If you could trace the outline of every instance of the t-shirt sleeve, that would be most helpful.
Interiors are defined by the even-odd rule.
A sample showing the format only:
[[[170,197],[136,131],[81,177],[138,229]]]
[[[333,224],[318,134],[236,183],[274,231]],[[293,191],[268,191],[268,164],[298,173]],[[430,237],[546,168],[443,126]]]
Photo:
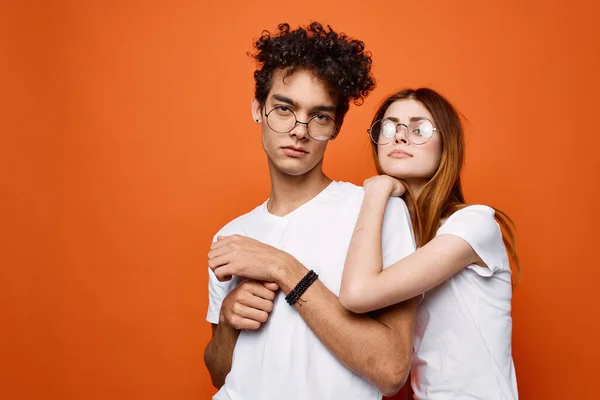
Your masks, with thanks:
[[[238,281],[238,277],[233,277],[230,281],[222,282],[219,281],[213,271],[207,266],[209,276],[208,287],[209,301],[206,319],[209,322],[213,324],[218,324],[220,311],[223,300],[229,293],[232,290],[237,286]],[[220,232],[213,238],[213,244],[216,240],[217,236],[224,233]]]
[[[415,251],[415,242],[409,213],[405,203],[401,198],[393,197],[388,200],[384,216],[382,231],[382,244],[383,266],[387,268],[401,259],[411,254]]]
[[[500,227],[494,218],[495,212],[491,207],[479,206],[468,206],[456,212],[442,225],[437,234],[451,234],[460,237],[468,243],[487,266],[487,268],[472,264],[467,267],[483,277],[488,277],[501,270],[508,268],[508,260],[502,238],[502,233]]]

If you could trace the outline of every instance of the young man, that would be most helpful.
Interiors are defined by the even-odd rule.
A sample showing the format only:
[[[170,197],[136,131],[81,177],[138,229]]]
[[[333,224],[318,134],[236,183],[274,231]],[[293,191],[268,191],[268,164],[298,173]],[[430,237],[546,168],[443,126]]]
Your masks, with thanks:
[[[345,257],[364,195],[363,189],[348,183],[332,181],[321,170],[327,142],[338,134],[351,100],[361,101],[375,85],[370,73],[371,60],[362,43],[314,24],[291,31],[287,24],[280,25],[278,35],[272,36],[267,32],[256,42],[258,69],[255,73],[256,89],[252,105],[253,120],[261,126],[263,147],[267,156],[271,181],[271,196],[264,204],[227,224],[216,236],[209,254],[209,307],[207,320],[213,324],[213,336],[204,353],[214,386],[221,389],[214,398],[231,400],[312,399],[376,400],[396,393],[404,382],[409,370],[416,303],[411,301],[382,310],[370,316],[353,314],[340,306],[338,296]],[[382,239],[382,265],[388,266],[415,250],[409,215],[403,200],[390,199],[385,212]]]

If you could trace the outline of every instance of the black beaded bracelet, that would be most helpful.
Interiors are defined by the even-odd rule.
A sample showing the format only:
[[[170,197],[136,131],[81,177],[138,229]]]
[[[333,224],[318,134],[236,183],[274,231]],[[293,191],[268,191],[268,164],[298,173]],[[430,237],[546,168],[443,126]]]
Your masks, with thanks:
[[[285,298],[285,299],[288,303],[288,304],[292,305],[297,301],[298,297],[298,293],[306,284],[313,275],[315,275],[314,271],[309,271],[288,294]]]
[[[288,301],[289,305],[294,305],[301,296],[316,279],[317,278],[316,274],[315,274],[311,276],[306,280],[300,283],[299,284],[295,289],[295,291]]]
[[[289,303],[292,307],[300,298],[301,301],[301,296],[316,279],[317,277],[315,273],[314,275],[310,276],[307,280],[303,281],[297,285],[294,291],[288,300],[288,305]]]
[[[288,294],[285,299],[291,307],[297,302],[300,297],[308,288],[319,276],[311,269],[298,283]]]

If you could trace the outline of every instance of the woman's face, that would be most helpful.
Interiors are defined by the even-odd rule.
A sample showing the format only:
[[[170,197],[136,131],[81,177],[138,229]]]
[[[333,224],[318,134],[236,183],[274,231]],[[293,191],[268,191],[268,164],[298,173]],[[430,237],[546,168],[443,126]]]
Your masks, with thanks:
[[[407,181],[426,183],[436,172],[440,163],[442,152],[442,137],[430,112],[418,101],[412,99],[398,100],[391,104],[384,115],[380,131],[381,140],[377,146],[379,161],[382,169],[385,174]],[[380,144],[388,140],[388,144]]]

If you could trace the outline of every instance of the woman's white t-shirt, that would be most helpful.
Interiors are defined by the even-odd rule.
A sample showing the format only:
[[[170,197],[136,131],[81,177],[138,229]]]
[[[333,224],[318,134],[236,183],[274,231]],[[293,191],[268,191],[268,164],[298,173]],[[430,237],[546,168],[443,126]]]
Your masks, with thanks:
[[[468,243],[488,267],[469,265],[435,288],[425,293],[423,301],[419,307],[415,331],[414,355],[411,372],[414,399],[518,399],[518,394],[511,345],[512,328],[511,309],[512,288],[510,267],[500,228],[494,218],[494,210],[488,206],[475,205],[466,207],[452,214],[438,230],[437,235],[450,234],[460,237]]]

